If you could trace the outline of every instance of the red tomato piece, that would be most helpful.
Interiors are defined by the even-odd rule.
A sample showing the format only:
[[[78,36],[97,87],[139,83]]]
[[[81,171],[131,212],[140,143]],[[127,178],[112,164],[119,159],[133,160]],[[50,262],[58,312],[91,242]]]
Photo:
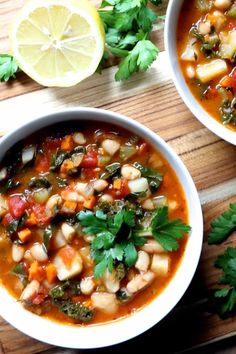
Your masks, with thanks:
[[[89,168],[93,168],[97,167],[98,163],[97,152],[93,151],[89,151],[84,157],[80,165],[82,167]]]
[[[61,147],[61,143],[62,139],[60,138],[56,138],[48,137],[50,138],[46,138],[46,140],[44,144],[43,144],[47,152],[48,149],[49,150],[54,150]]]
[[[43,225],[48,225],[50,221],[50,217],[46,215],[46,209],[44,204],[34,203],[31,208],[34,213],[37,220],[37,223]]]
[[[9,213],[8,213],[3,217],[2,221],[2,225],[4,226],[8,226],[11,222],[15,220],[11,214]]]
[[[40,305],[43,301],[44,303],[45,296],[41,294],[36,294],[31,298],[31,302],[35,305]]]
[[[126,179],[122,179],[122,182],[120,190],[119,188],[118,190],[111,187],[109,191],[107,192],[110,193],[113,197],[115,199],[121,199],[126,197],[130,192],[128,185],[128,181]]]
[[[23,195],[12,195],[14,196],[10,196],[8,200],[8,204],[10,213],[14,218],[20,218],[24,213],[28,206],[28,204]]]
[[[37,156],[36,162],[36,166],[35,168],[37,172],[42,173],[48,172],[50,167],[50,160],[48,156],[44,155],[41,155]]]

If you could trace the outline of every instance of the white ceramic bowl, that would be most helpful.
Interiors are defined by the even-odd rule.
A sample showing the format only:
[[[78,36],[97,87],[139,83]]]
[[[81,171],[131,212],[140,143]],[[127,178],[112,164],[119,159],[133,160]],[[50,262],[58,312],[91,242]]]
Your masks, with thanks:
[[[236,145],[236,132],[232,131],[228,129],[223,125],[217,121],[206,112],[198,102],[192,94],[188,87],[186,83],[179,64],[177,54],[176,38],[177,28],[178,21],[180,13],[184,0],[170,0],[167,11],[165,25],[165,48],[167,52],[169,62],[171,68],[172,78],[177,89],[180,95],[187,106],[197,119],[210,130],[223,139],[235,145]]]
[[[8,149],[12,147],[15,143],[42,128],[55,123],[68,120],[91,121],[113,123],[118,126],[124,127],[148,141],[161,152],[161,153],[168,161],[175,171],[181,183],[185,193],[189,210],[189,220],[192,230],[181,264],[172,280],[162,293],[153,301],[141,310],[124,319],[118,320],[108,324],[84,327],[79,327],[66,325],[62,325],[38,316],[26,310],[4,289],[0,287],[0,315],[11,324],[24,333],[41,341],[58,346],[72,348],[94,348],[103,347],[116,344],[132,338],[142,333],[157,323],[169,313],[181,298],[189,285],[194,274],[198,263],[202,245],[203,229],[203,224],[201,208],[197,192],[191,177],[181,160],[163,140],[150,130],[144,126],[124,116],[111,112],[103,110],[88,108],[77,108],[51,114],[47,116],[37,118],[9,133],[0,140],[0,161]]]

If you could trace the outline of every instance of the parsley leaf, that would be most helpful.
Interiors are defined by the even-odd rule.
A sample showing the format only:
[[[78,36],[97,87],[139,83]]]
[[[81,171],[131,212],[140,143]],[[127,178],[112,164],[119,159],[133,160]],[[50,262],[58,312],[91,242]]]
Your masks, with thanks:
[[[126,58],[119,64],[119,68],[115,76],[115,80],[119,81],[127,79],[133,74],[141,70],[146,71],[149,67],[155,60],[158,54],[159,50],[151,41],[143,39],[136,44],[134,48],[130,51]]]
[[[236,203],[232,204],[230,204],[229,210],[225,212],[222,214],[211,223],[212,229],[212,230],[208,237],[208,243],[211,244],[218,244],[224,241],[236,228]]]
[[[15,73],[17,72],[18,68],[18,66],[14,58],[11,56],[7,54],[1,54],[0,57],[0,80],[1,82],[5,82],[9,80],[11,77],[15,78]]]
[[[215,266],[223,270],[223,274],[219,278],[218,282],[227,286],[219,289],[213,289],[210,294],[210,301],[212,302],[214,311],[218,313],[221,317],[225,317],[231,314],[236,308],[236,248],[228,247],[223,254],[218,257],[215,263]]]
[[[82,211],[77,215],[77,219],[83,227],[82,231],[90,235],[96,235],[96,236],[91,245],[91,254],[92,258],[95,262],[95,267],[94,274],[95,278],[101,277],[107,268],[112,273],[115,261],[123,262],[128,268],[134,265],[137,259],[137,253],[136,246],[142,245],[146,242],[144,238],[133,236],[133,231],[132,231],[136,224],[135,215],[134,211],[123,208],[113,215],[106,214],[102,211],[98,210],[94,213],[90,211]]]
[[[136,161],[133,165],[141,172],[142,177],[143,177],[147,178],[149,185],[149,186],[152,191],[156,191],[159,187],[163,179],[162,175],[159,173],[149,168],[145,167],[139,163],[137,162]]]
[[[170,221],[168,218],[168,210],[167,206],[162,208],[158,208],[156,211],[151,223],[152,233],[157,242],[159,242],[163,248],[167,251],[176,251],[179,247],[178,239],[182,238],[185,233],[190,233],[191,227],[182,222],[180,219],[172,220]]]

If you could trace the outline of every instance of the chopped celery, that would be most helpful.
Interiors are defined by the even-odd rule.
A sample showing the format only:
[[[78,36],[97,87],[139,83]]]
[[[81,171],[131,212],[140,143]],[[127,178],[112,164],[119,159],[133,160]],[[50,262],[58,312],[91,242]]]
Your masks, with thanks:
[[[132,157],[137,153],[137,149],[136,146],[129,146],[123,145],[122,147],[121,145],[120,152],[120,158],[125,161]]]
[[[41,188],[39,189],[34,192],[33,191],[33,196],[34,200],[38,203],[42,203],[42,204],[46,202],[48,200],[50,193],[48,189],[44,188]]]
[[[233,5],[227,13],[227,16],[231,17],[236,19],[236,5]]]

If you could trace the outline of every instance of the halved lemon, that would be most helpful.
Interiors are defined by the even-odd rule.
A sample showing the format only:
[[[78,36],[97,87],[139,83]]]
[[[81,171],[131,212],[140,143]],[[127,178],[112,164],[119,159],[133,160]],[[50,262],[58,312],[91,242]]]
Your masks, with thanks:
[[[91,75],[96,71],[104,52],[105,36],[103,25],[96,8],[87,0],[30,0],[21,10],[12,26],[10,36],[13,54],[21,69],[37,82],[45,86],[55,86],[64,87],[73,86]]]

